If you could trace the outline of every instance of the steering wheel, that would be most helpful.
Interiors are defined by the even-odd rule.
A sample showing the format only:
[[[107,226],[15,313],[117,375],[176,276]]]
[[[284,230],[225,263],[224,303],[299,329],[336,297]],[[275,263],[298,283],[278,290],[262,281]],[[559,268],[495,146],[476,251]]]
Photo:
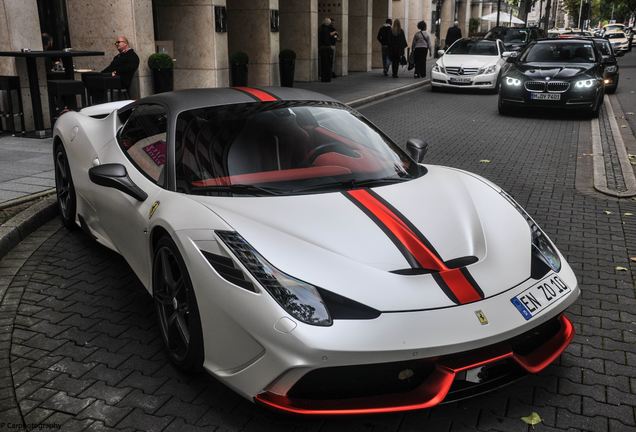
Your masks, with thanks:
[[[359,154],[344,144],[339,142],[334,141],[328,143],[322,144],[315,147],[305,158],[302,164],[304,166],[311,166],[320,155],[327,153],[333,152],[342,154],[346,156],[353,157],[358,157]]]

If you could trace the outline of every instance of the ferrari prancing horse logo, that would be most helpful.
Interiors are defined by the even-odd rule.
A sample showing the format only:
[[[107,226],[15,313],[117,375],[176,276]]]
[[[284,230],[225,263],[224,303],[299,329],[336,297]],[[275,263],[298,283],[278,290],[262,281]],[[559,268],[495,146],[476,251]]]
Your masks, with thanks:
[[[149,219],[151,219],[154,214],[159,206],[160,205],[160,201],[155,201],[152,205],[149,211]]]
[[[483,311],[479,310],[478,309],[475,313],[479,321],[482,325],[486,325],[488,324],[488,320],[486,316]]]

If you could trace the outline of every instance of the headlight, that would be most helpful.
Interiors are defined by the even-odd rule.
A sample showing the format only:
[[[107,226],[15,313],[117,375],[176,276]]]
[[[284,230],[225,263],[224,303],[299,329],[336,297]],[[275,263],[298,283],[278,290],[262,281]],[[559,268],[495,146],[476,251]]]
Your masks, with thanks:
[[[515,87],[519,87],[521,84],[521,80],[516,78],[510,77],[506,77],[506,83],[507,85]]]
[[[532,239],[532,250],[533,258],[537,258],[548,267],[555,272],[559,272],[561,268],[561,262],[557,250],[547,236],[536,223],[528,214],[509,194],[502,190],[501,195],[514,206],[516,210],[524,217],[531,231]]]
[[[596,81],[592,79],[588,79],[586,80],[580,80],[575,83],[575,87],[580,89],[581,88],[590,88],[594,85],[594,81]]]
[[[263,257],[236,232],[226,231],[214,231],[217,235],[232,251],[241,262],[268,292],[280,305],[284,310],[297,319],[308,324],[319,326],[329,326],[333,323],[330,315],[316,287],[292,277],[277,269]]]
[[[482,74],[491,74],[496,72],[496,65],[492,65],[484,68],[481,68],[479,73]]]
[[[617,66],[613,65],[609,66],[606,66],[605,68],[605,72],[609,73],[613,73],[617,71]]]
[[[432,71],[440,73],[444,73],[445,74],[446,72],[444,67],[436,63],[433,67],[432,70]]]

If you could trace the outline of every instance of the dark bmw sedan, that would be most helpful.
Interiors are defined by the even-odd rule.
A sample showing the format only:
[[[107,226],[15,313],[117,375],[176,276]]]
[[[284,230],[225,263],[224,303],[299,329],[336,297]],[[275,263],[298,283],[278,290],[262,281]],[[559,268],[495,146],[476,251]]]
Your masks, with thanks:
[[[573,109],[587,112],[596,117],[603,102],[604,90],[603,74],[604,70],[603,57],[594,42],[588,39],[549,39],[533,42],[516,58],[509,59],[502,74],[498,106],[500,114],[507,114],[513,107],[532,107],[566,109]]]

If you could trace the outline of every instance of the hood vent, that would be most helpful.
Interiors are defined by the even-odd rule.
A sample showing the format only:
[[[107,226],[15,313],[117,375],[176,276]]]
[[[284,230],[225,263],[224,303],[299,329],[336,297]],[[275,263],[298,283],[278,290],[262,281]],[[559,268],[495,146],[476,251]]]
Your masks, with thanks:
[[[248,280],[240,269],[236,267],[232,259],[227,257],[205,251],[201,251],[202,253],[215,270],[226,280],[240,287],[256,293],[256,289],[253,284],[253,283]]]

